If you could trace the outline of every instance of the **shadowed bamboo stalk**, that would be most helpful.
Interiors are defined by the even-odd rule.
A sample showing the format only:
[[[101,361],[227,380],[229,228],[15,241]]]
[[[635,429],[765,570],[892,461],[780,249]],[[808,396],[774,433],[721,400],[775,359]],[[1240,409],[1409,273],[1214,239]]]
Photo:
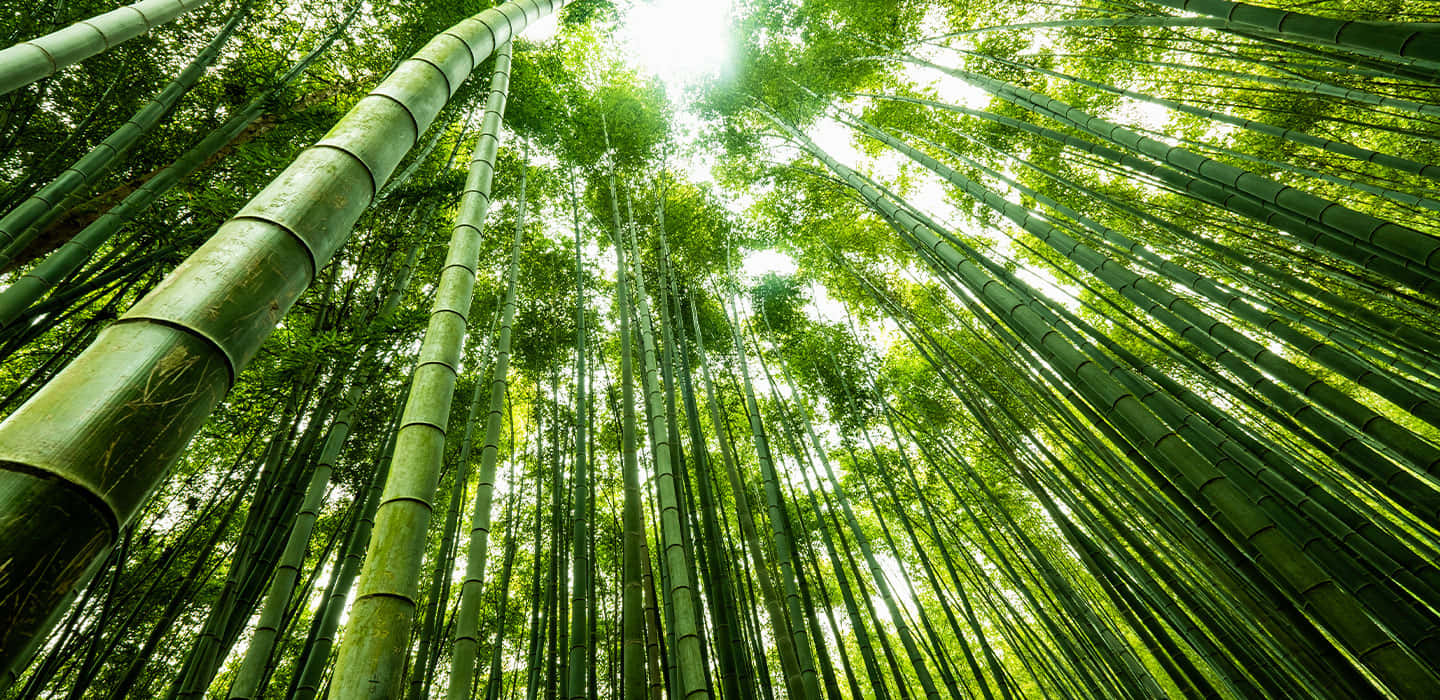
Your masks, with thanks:
[[[733,309],[732,332],[733,344],[740,370],[753,443],[762,475],[771,530],[775,540],[776,559],[785,593],[788,630],[798,664],[799,678],[787,678],[787,687],[804,699],[818,700],[821,696],[811,645],[802,608],[796,572],[795,542],[784,514],[786,506],[780,489],[776,470],[750,376],[738,313]]]
[[[348,535],[341,554],[334,584],[321,602],[321,606],[316,615],[314,642],[298,661],[289,697],[295,700],[312,700],[319,696],[322,678],[330,660],[330,656],[351,589],[359,573],[363,557],[373,530],[375,514],[380,502],[381,493],[394,453],[396,433],[403,408],[408,399],[408,385],[398,399],[389,422],[385,427],[385,444],[375,457],[373,469],[359,507],[358,522]]]

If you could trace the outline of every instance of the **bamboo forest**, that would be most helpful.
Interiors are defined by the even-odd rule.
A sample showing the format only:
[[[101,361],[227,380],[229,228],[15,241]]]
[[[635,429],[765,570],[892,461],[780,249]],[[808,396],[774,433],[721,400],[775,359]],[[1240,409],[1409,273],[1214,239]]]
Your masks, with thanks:
[[[0,4],[0,698],[219,700],[1019,700],[1023,698],[1440,698],[1440,0],[138,0],[17,0]]]

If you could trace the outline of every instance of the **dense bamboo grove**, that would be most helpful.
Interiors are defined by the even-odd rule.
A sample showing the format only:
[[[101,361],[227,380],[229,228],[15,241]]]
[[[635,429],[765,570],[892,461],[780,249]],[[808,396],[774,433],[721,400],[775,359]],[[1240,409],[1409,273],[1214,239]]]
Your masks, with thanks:
[[[1007,700],[1022,698],[1428,698],[1440,695],[1440,85],[1440,5],[1415,1],[1078,0],[1074,1],[733,0],[723,23],[696,18],[725,2],[224,0],[67,1],[6,7],[0,19],[0,437],[0,695],[9,698],[511,698]],[[724,60],[675,74],[708,41],[727,47]],[[654,45],[675,47],[659,65],[643,58]]]

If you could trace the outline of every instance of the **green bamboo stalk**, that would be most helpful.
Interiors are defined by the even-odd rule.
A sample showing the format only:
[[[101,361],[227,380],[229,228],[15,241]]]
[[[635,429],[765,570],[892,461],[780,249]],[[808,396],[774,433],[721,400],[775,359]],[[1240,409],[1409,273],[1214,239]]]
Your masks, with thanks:
[[[1099,138],[1215,183],[1233,192],[1244,193],[1257,199],[1272,213],[1286,213],[1306,219],[1340,237],[1336,245],[1327,246],[1327,250],[1342,256],[1355,254],[1341,247],[1346,243],[1351,247],[1362,246],[1390,259],[1423,279],[1415,288],[1420,292],[1440,279],[1440,241],[1412,228],[1357,211],[1247,171],[1137,133],[1037,92],[983,75],[946,67],[911,57],[903,57],[905,61],[932,68],[966,81],[1020,107],[1071,124]]]
[[[543,655],[536,665],[544,669],[543,680],[546,700],[565,697],[561,684],[567,679],[560,668],[567,659],[562,659],[559,649],[566,637],[567,616],[562,613],[561,602],[568,550],[564,544],[565,531],[562,526],[568,495],[564,487],[561,460],[561,445],[563,441],[563,430],[558,409],[558,370],[551,368],[549,402],[555,418],[551,423],[551,437],[547,471],[552,475],[552,495],[550,511],[549,571],[545,604],[545,614],[548,621],[544,645],[538,649]]]
[[[519,262],[526,208],[526,172],[522,170],[515,232],[512,241],[505,296],[502,303],[498,338],[489,376],[490,389],[476,498],[472,513],[467,548],[466,573],[461,588],[451,655],[451,675],[447,698],[468,697],[476,668],[478,653],[477,611],[487,559],[493,493],[511,354],[511,340],[516,307]],[[476,165],[486,168],[481,181],[473,178],[467,185],[467,195],[484,199],[488,206],[489,187],[498,140],[498,128],[505,104],[504,85],[500,84],[502,70],[497,62],[496,78],[487,107],[481,142],[486,150],[483,161],[480,153],[481,145],[477,144]],[[478,248],[471,248],[469,266],[477,265]],[[477,242],[479,219],[470,224]],[[509,59],[505,55],[504,79],[508,81]]]
[[[518,520],[513,511],[518,495],[512,495],[507,505],[506,521],[507,525],[506,544],[498,586],[500,591],[499,610],[496,626],[496,635],[493,643],[488,677],[483,695],[483,700],[499,700],[502,682],[501,661],[509,610],[509,598],[514,558],[518,548],[519,539],[516,535]],[[537,479],[537,497],[539,492],[539,483]],[[510,483],[517,483],[512,477]],[[515,476],[512,468],[511,477]]]
[[[750,552],[753,564],[752,568],[760,588],[760,593],[769,621],[777,652],[788,688],[793,692],[792,679],[799,678],[799,663],[793,643],[786,643],[791,637],[785,609],[772,579],[765,548],[761,542],[743,479],[735,462],[733,444],[729,438],[727,421],[723,417],[709,363],[700,334],[698,319],[692,305],[692,322],[695,326],[700,369],[705,386],[707,407],[711,421],[721,442],[722,463],[736,508],[737,518],[746,549]],[[725,426],[727,430],[720,430],[720,426]]]
[[[1202,75],[1251,81],[1283,88],[1305,94],[1339,98],[1374,107],[1384,107],[1431,116],[1440,116],[1440,105],[1436,105],[1406,100],[1322,81],[1296,73],[1284,78],[1261,74],[1257,72],[1246,73],[1207,66],[1163,61],[1154,61],[1129,58],[1089,57],[1101,60],[1112,60],[1122,63],[1198,73]],[[1291,72],[1285,65],[1271,66],[1280,72]],[[1245,61],[1242,56],[1228,56],[1236,61]]]
[[[978,57],[1006,66],[1034,72],[1105,92],[1134,99],[1200,117],[1246,129],[1282,140],[1359,160],[1389,167],[1399,171],[1420,175],[1432,179],[1440,180],[1440,166],[1416,161],[1405,157],[1377,151],[1256,120],[1239,117],[1215,110],[1116,86],[1052,70],[977,52],[961,51],[966,55]]]
[[[674,325],[676,318],[670,313],[666,285],[669,278],[669,264],[665,217],[666,188],[657,185],[656,231],[659,244],[658,271],[660,309],[654,321],[659,326],[661,385],[663,389],[667,424],[670,430],[672,459],[677,500],[677,515],[681,525],[681,550],[684,554],[686,570],[698,573],[698,578],[689,591],[695,611],[703,610],[702,583],[709,590],[703,560],[703,551],[698,551],[693,532],[697,529],[693,515],[695,509],[677,404],[677,345]],[[697,635],[701,668],[706,670],[704,676],[707,689],[713,691],[713,682],[710,674],[709,639],[706,634],[704,616],[697,612]]]
[[[679,508],[680,496],[670,449],[675,431],[665,417],[664,399],[658,376],[658,363],[647,292],[638,257],[638,245],[632,230],[630,244],[633,262],[637,310],[642,344],[647,415],[656,469],[656,487],[660,509],[661,567],[667,578],[666,603],[673,608],[673,630],[677,667],[675,692],[681,700],[710,697],[706,672],[701,659],[698,615],[692,594],[693,576],[683,549]]]
[[[707,558],[701,566],[706,575],[707,598],[715,628],[715,644],[721,667],[722,690],[727,700],[739,700],[753,696],[753,684],[747,659],[739,642],[738,621],[734,614],[734,596],[727,574],[721,533],[716,513],[718,506],[710,487],[712,468],[693,385],[688,339],[673,275],[666,274],[669,298],[674,300],[675,308],[672,317],[681,356],[679,378],[694,458],[696,487],[704,546],[699,553]],[[668,262],[668,248],[662,236],[662,254]],[[697,348],[703,347],[697,324],[695,342]],[[690,307],[692,322],[698,320],[693,303]],[[666,273],[671,269],[667,262]]]
[[[1406,65],[1413,65],[1433,70],[1440,69],[1440,31],[1433,24],[1342,20],[1224,0],[1148,0],[1154,4],[1225,20],[1228,26],[1269,33],[1283,39],[1325,45],[1382,58]]]
[[[647,693],[645,628],[642,579],[641,550],[645,536],[636,442],[636,418],[634,406],[633,335],[631,329],[631,304],[628,286],[629,268],[625,258],[625,244],[616,191],[613,165],[607,174],[613,230],[611,241],[616,259],[616,282],[615,303],[620,343],[621,383],[621,443],[623,495],[622,512],[622,618],[621,676],[624,698],[643,698]]]
[[[544,478],[544,458],[545,440],[544,418],[538,398],[533,403],[536,439],[535,466],[536,473],[533,477],[537,483],[537,494],[534,506],[534,517],[531,573],[531,586],[529,599],[530,617],[526,661],[526,700],[535,700],[539,690],[538,686],[542,667],[540,650],[544,631],[542,625],[541,587],[542,583],[541,564],[544,550],[542,533],[544,508],[541,487],[551,481]]]
[[[142,0],[136,3],[86,19],[41,37],[19,43],[0,51],[0,96],[53,74],[63,68],[105,51],[173,20],[185,13],[209,4],[210,0]]]
[[[570,630],[568,656],[568,699],[583,700],[587,697],[588,650],[591,564],[588,545],[590,537],[587,521],[589,510],[590,477],[587,471],[586,452],[588,446],[587,429],[586,359],[585,292],[583,281],[582,245],[578,208],[572,177],[570,198],[574,225],[574,280],[576,297],[574,314],[576,325],[574,342],[575,358],[575,430],[572,475],[573,503],[571,513],[572,531]]]
[[[400,694],[403,661],[414,616],[426,533],[443,451],[454,388],[471,305],[479,257],[481,230],[490,205],[489,193],[509,77],[510,51],[508,42],[497,48],[482,134],[475,147],[464,192],[412,382],[410,396],[396,438],[395,454],[375,521],[375,533],[367,553],[333,679],[333,691],[344,697],[390,697]],[[517,258],[524,223],[524,179],[512,255]],[[473,674],[474,656],[467,660]]]
[[[465,428],[462,432],[460,452],[450,471],[450,483],[447,492],[444,523],[438,548],[432,556],[424,614],[417,632],[413,664],[409,673],[407,699],[419,700],[427,695],[438,666],[442,641],[442,618],[448,605],[451,582],[450,578],[456,555],[460,513],[465,507],[469,478],[475,416],[479,406],[483,381],[478,376],[474,382],[466,412]]]
[[[1219,14],[1194,10],[1209,17],[1182,17],[1170,15],[1148,15],[1101,18],[1081,18],[1012,23],[975,28],[924,39],[927,43],[937,43],[941,40],[982,33],[1070,27],[1149,27],[1217,29],[1275,44],[1275,38],[1284,35],[1271,29],[1256,27],[1250,23],[1236,23]],[[1361,25],[1361,31],[1372,30],[1377,26],[1388,29],[1399,36],[1406,36],[1408,32],[1418,31],[1434,36],[1434,30],[1425,24],[1395,22],[1383,23],[1330,20],[1285,12],[1274,18],[1283,23],[1286,15],[1294,15],[1304,20],[1319,20],[1332,26],[1355,24]],[[1409,62],[1403,60],[1397,61],[1391,56],[1391,64],[1387,65],[1383,62],[1361,61],[1388,76],[1394,75],[1411,79],[1427,79],[1426,73],[1405,69]],[[1366,56],[1387,57],[1373,50],[1351,44],[1343,47]],[[1173,6],[1186,0],[1151,0],[1158,3]],[[1276,44],[1280,49],[1293,51],[1306,48]],[[1313,50],[1305,52],[1339,60],[1334,56]],[[1334,44],[1339,35],[1332,35],[1324,43]]]

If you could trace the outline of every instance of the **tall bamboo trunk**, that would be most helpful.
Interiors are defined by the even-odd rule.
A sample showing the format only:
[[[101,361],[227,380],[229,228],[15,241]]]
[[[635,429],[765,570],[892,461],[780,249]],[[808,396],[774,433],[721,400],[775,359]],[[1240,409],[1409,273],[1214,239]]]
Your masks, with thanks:
[[[499,454],[500,433],[504,417],[503,411],[508,383],[512,330],[516,309],[516,294],[526,206],[526,175],[522,169],[516,226],[512,242],[505,296],[501,306],[499,331],[494,358],[489,375],[489,394],[479,475],[467,546],[466,574],[461,589],[451,655],[451,678],[446,697],[453,698],[468,697],[477,662],[478,642],[476,608],[483,585],[484,572],[487,561],[493,490]],[[504,85],[492,91],[486,111],[486,125],[477,148],[477,163],[487,163],[483,195],[488,201],[490,176],[498,146],[498,131],[490,128],[492,121],[497,130],[504,107]],[[502,71],[497,63],[496,80],[500,79]],[[474,192],[476,188],[467,184],[467,190]],[[508,55],[505,77],[508,81]],[[485,149],[483,162],[479,152]]]
[[[398,694],[416,605],[421,564],[450,413],[453,392],[467,326],[479,256],[481,229],[490,204],[489,193],[509,76],[509,43],[498,47],[486,109],[485,126],[476,146],[462,199],[411,386],[411,392],[396,439],[395,456],[376,517],[375,534],[369,547],[334,674],[333,691],[345,697],[392,697]],[[522,181],[520,212],[513,247],[517,258],[523,223],[524,191]],[[468,663],[473,672],[473,655]]]
[[[643,698],[647,694],[645,625],[642,551],[645,535],[636,441],[636,418],[634,404],[633,333],[631,326],[631,303],[628,285],[629,269],[625,255],[625,236],[621,224],[613,168],[608,178],[613,227],[612,243],[616,262],[616,309],[620,342],[621,384],[621,439],[623,496],[622,513],[622,565],[621,580],[622,600],[621,623],[622,630],[621,669],[623,696],[627,698]]]
[[[639,249],[632,230],[631,237],[632,264],[635,270],[636,300],[642,344],[647,415],[656,468],[656,488],[660,513],[661,568],[666,584],[665,604],[672,609],[674,642],[676,661],[676,686],[673,690],[681,700],[709,697],[707,673],[702,661],[699,619],[693,596],[694,574],[690,567],[684,550],[680,512],[680,494],[670,449],[675,431],[666,419],[663,393],[657,373],[659,367],[646,286],[638,257]]]
[[[590,477],[587,471],[588,425],[588,402],[586,390],[586,356],[585,295],[581,249],[581,234],[577,204],[572,181],[571,204],[574,220],[574,239],[575,253],[574,280],[576,297],[574,314],[576,325],[574,344],[575,355],[574,395],[575,439],[573,449],[572,488],[573,492],[571,513],[572,529],[570,632],[568,643],[568,696],[570,700],[585,700],[588,690],[587,675],[590,670],[589,658],[591,565],[588,521],[591,512],[589,507]]]

